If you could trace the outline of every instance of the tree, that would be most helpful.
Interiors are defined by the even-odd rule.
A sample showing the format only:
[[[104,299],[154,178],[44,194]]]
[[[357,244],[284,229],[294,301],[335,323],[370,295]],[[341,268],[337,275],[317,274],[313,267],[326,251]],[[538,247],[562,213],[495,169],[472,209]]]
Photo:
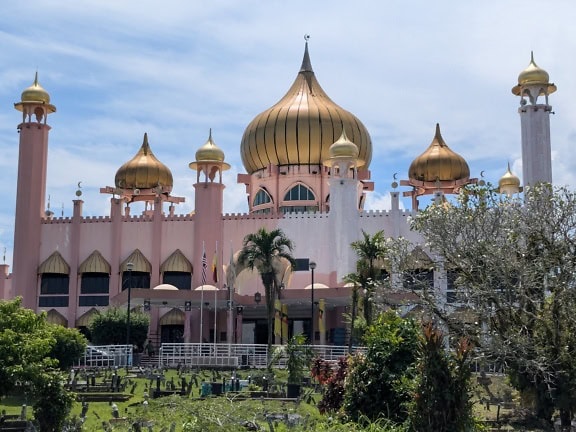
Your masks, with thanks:
[[[381,269],[375,265],[384,258],[386,253],[386,244],[384,231],[379,231],[371,235],[362,230],[363,239],[351,243],[351,247],[356,253],[358,257],[356,279],[364,291],[365,295],[364,311],[366,323],[371,325],[372,315],[372,298],[376,285],[380,278]]]
[[[251,270],[255,269],[259,272],[265,291],[265,296],[267,312],[268,342],[268,355],[271,356],[271,349],[273,341],[273,330],[275,307],[275,302],[278,296],[282,278],[280,276],[277,271],[281,260],[289,261],[290,267],[295,268],[295,261],[292,255],[293,245],[292,241],[288,239],[281,229],[275,229],[268,231],[264,228],[260,228],[257,232],[246,235],[243,242],[243,247],[238,257],[238,261],[242,267],[246,267]]]
[[[50,351],[49,356],[50,357],[58,360],[58,368],[63,371],[67,370],[75,364],[82,356],[85,352],[87,343],[86,339],[77,329],[67,328],[60,325],[49,324],[49,329],[54,338],[55,342]]]
[[[398,424],[404,423],[408,416],[408,404],[411,399],[411,393],[412,383],[415,373],[416,354],[418,345],[418,325],[412,320],[402,318],[393,311],[389,311],[379,316],[377,320],[369,327],[363,341],[366,348],[366,354],[357,354],[351,358],[345,385],[344,410],[349,417],[355,421],[363,417],[372,421],[384,417]]]
[[[31,310],[22,308],[20,298],[8,301],[0,301],[0,384],[0,396],[4,396],[14,389],[17,382],[35,383],[41,380],[44,370],[53,368],[57,366],[57,360],[48,356],[56,340],[47,324],[45,314],[37,314]]]
[[[470,384],[471,372],[470,362],[472,347],[465,338],[459,340],[455,352],[446,351],[444,335],[434,324],[428,323],[424,327],[419,343],[416,385],[410,415],[410,430],[416,432],[466,432],[475,430]]]
[[[95,315],[89,325],[89,328],[93,343],[97,345],[121,345],[126,343],[127,312],[123,309],[113,307]],[[142,348],[147,339],[149,323],[149,316],[139,310],[132,312],[130,318],[130,341],[132,344]]]
[[[554,188],[546,184],[538,184],[525,192],[523,199],[504,198],[488,187],[471,187],[464,190],[455,203],[430,206],[413,219],[413,228],[422,234],[431,250],[438,256],[437,267],[457,269],[460,301],[476,314],[479,326],[475,329],[460,325],[441,304],[430,304],[432,311],[454,331],[460,331],[476,338],[479,350],[487,359],[505,364],[512,383],[527,397],[532,396],[536,415],[550,423],[555,408],[559,410],[563,428],[569,427],[571,413],[576,407],[576,364],[573,359],[576,348],[576,263],[576,194],[565,188]]]

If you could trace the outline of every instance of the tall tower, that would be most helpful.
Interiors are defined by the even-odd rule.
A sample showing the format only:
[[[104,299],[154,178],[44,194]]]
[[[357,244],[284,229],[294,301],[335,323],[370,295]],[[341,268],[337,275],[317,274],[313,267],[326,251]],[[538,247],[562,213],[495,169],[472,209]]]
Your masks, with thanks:
[[[521,120],[522,161],[523,165],[523,182],[526,187],[540,182],[552,183],[550,124],[550,114],[553,108],[549,105],[548,96],[556,90],[556,86],[549,82],[549,73],[537,66],[532,53],[529,66],[518,75],[518,84],[512,88],[512,93],[520,98],[520,106],[518,110]],[[539,98],[544,96],[544,104]]]
[[[55,106],[50,104],[50,97],[47,91],[39,85],[37,72],[33,84],[22,92],[21,101],[15,104],[15,109],[22,112],[22,123],[17,127],[20,132],[14,242],[13,271],[13,289],[15,294],[23,298],[23,306],[35,310],[37,306],[37,269],[39,262],[39,254],[41,234],[41,220],[44,216],[47,169],[47,156],[49,132],[51,128],[47,123],[47,115],[56,112]]]

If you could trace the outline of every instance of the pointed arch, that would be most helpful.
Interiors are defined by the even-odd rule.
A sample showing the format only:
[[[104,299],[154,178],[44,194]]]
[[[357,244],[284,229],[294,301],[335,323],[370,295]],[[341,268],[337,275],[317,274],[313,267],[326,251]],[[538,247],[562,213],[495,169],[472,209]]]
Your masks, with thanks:
[[[91,321],[95,315],[100,313],[96,308],[92,308],[86,312],[82,315],[76,319],[76,327],[88,327]]]
[[[38,274],[64,274],[69,275],[70,271],[70,267],[69,265],[58,251],[54,251],[39,267],[38,270]]]
[[[315,201],[316,199],[315,195],[309,187],[302,183],[298,183],[293,186],[285,193],[284,197],[284,201]]]
[[[162,264],[160,269],[161,273],[168,272],[178,272],[193,273],[193,268],[191,263],[183,254],[180,249],[176,249]]]
[[[161,317],[159,321],[159,325],[184,325],[185,319],[185,314],[179,309],[173,308]]]
[[[269,204],[273,202],[271,195],[268,192],[264,187],[261,187],[256,194],[253,201],[253,205],[254,207],[262,205]]]
[[[98,250],[96,250],[91,253],[89,257],[85,259],[79,267],[78,272],[81,274],[86,273],[104,273],[111,274],[111,266]]]
[[[120,267],[121,272],[128,272],[127,264],[132,262],[133,266],[132,271],[136,272],[140,272],[151,273],[151,265],[149,261],[142,253],[139,249],[135,249],[122,263]]]
[[[47,312],[46,319],[48,323],[60,325],[64,327],[68,327],[68,321],[66,317],[65,317],[55,309],[51,309]]]

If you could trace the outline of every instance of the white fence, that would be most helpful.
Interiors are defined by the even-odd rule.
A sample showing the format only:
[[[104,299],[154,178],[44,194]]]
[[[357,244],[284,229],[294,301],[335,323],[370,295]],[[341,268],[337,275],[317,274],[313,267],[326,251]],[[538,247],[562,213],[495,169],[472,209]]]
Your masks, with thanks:
[[[102,345],[100,346],[88,345],[85,353],[76,366],[92,368],[105,367],[124,367],[132,365],[133,355],[133,347],[130,345]]]
[[[182,366],[202,366],[263,368],[267,366],[268,351],[267,345],[259,344],[221,344],[199,343],[165,343],[161,345],[159,359],[159,366],[171,367]],[[335,360],[348,354],[348,347],[344,346],[318,345],[309,346],[313,351],[315,355],[326,360]],[[352,351],[365,351],[360,347],[354,347]],[[278,366],[284,366],[281,359]]]

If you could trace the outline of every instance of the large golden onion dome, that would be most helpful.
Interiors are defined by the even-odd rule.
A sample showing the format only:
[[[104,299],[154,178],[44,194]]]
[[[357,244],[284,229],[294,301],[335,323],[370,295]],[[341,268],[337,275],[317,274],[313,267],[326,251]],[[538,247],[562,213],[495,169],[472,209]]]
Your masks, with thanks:
[[[50,103],[50,96],[48,92],[39,84],[38,79],[38,74],[36,71],[35,78],[33,84],[24,90],[21,95],[21,102],[36,102],[48,104]]]
[[[513,174],[510,168],[510,164],[508,163],[507,171],[499,180],[499,189],[501,192],[509,190],[510,191],[514,191],[516,194],[520,189],[520,178]]]
[[[359,119],[333,102],[320,86],[313,71],[306,42],[302,66],[294,82],[284,97],[273,106],[255,117],[245,130],[241,144],[241,156],[245,169],[251,174],[270,165],[319,165],[329,157],[329,147],[341,136],[343,128],[358,148],[360,157],[368,167],[372,153],[372,144],[368,131]]]
[[[427,182],[444,181],[455,181],[469,178],[470,172],[467,162],[459,155],[449,148],[441,136],[439,124],[436,124],[436,131],[433,141],[427,149],[411,163],[409,170],[409,178],[414,180]]]
[[[520,95],[521,87],[535,85],[533,86],[541,85],[547,88],[548,94],[552,93],[556,90],[556,86],[549,82],[549,76],[548,72],[538,66],[535,62],[533,52],[531,52],[531,58],[529,66],[521,72],[518,77],[518,85],[512,88],[512,92],[516,95]]]
[[[164,193],[169,193],[173,186],[173,177],[169,168],[157,159],[152,152],[149,145],[147,135],[145,132],[143,143],[137,154],[130,160],[121,166],[118,170],[115,176],[115,186],[122,189],[152,189],[161,186]]]
[[[354,143],[348,139],[348,138],[344,129],[339,139],[330,146],[329,151],[329,160],[325,160],[324,163],[326,165],[330,165],[330,161],[341,159],[350,159],[356,161],[356,166],[363,166],[365,161],[358,159],[359,151],[358,146]]]

